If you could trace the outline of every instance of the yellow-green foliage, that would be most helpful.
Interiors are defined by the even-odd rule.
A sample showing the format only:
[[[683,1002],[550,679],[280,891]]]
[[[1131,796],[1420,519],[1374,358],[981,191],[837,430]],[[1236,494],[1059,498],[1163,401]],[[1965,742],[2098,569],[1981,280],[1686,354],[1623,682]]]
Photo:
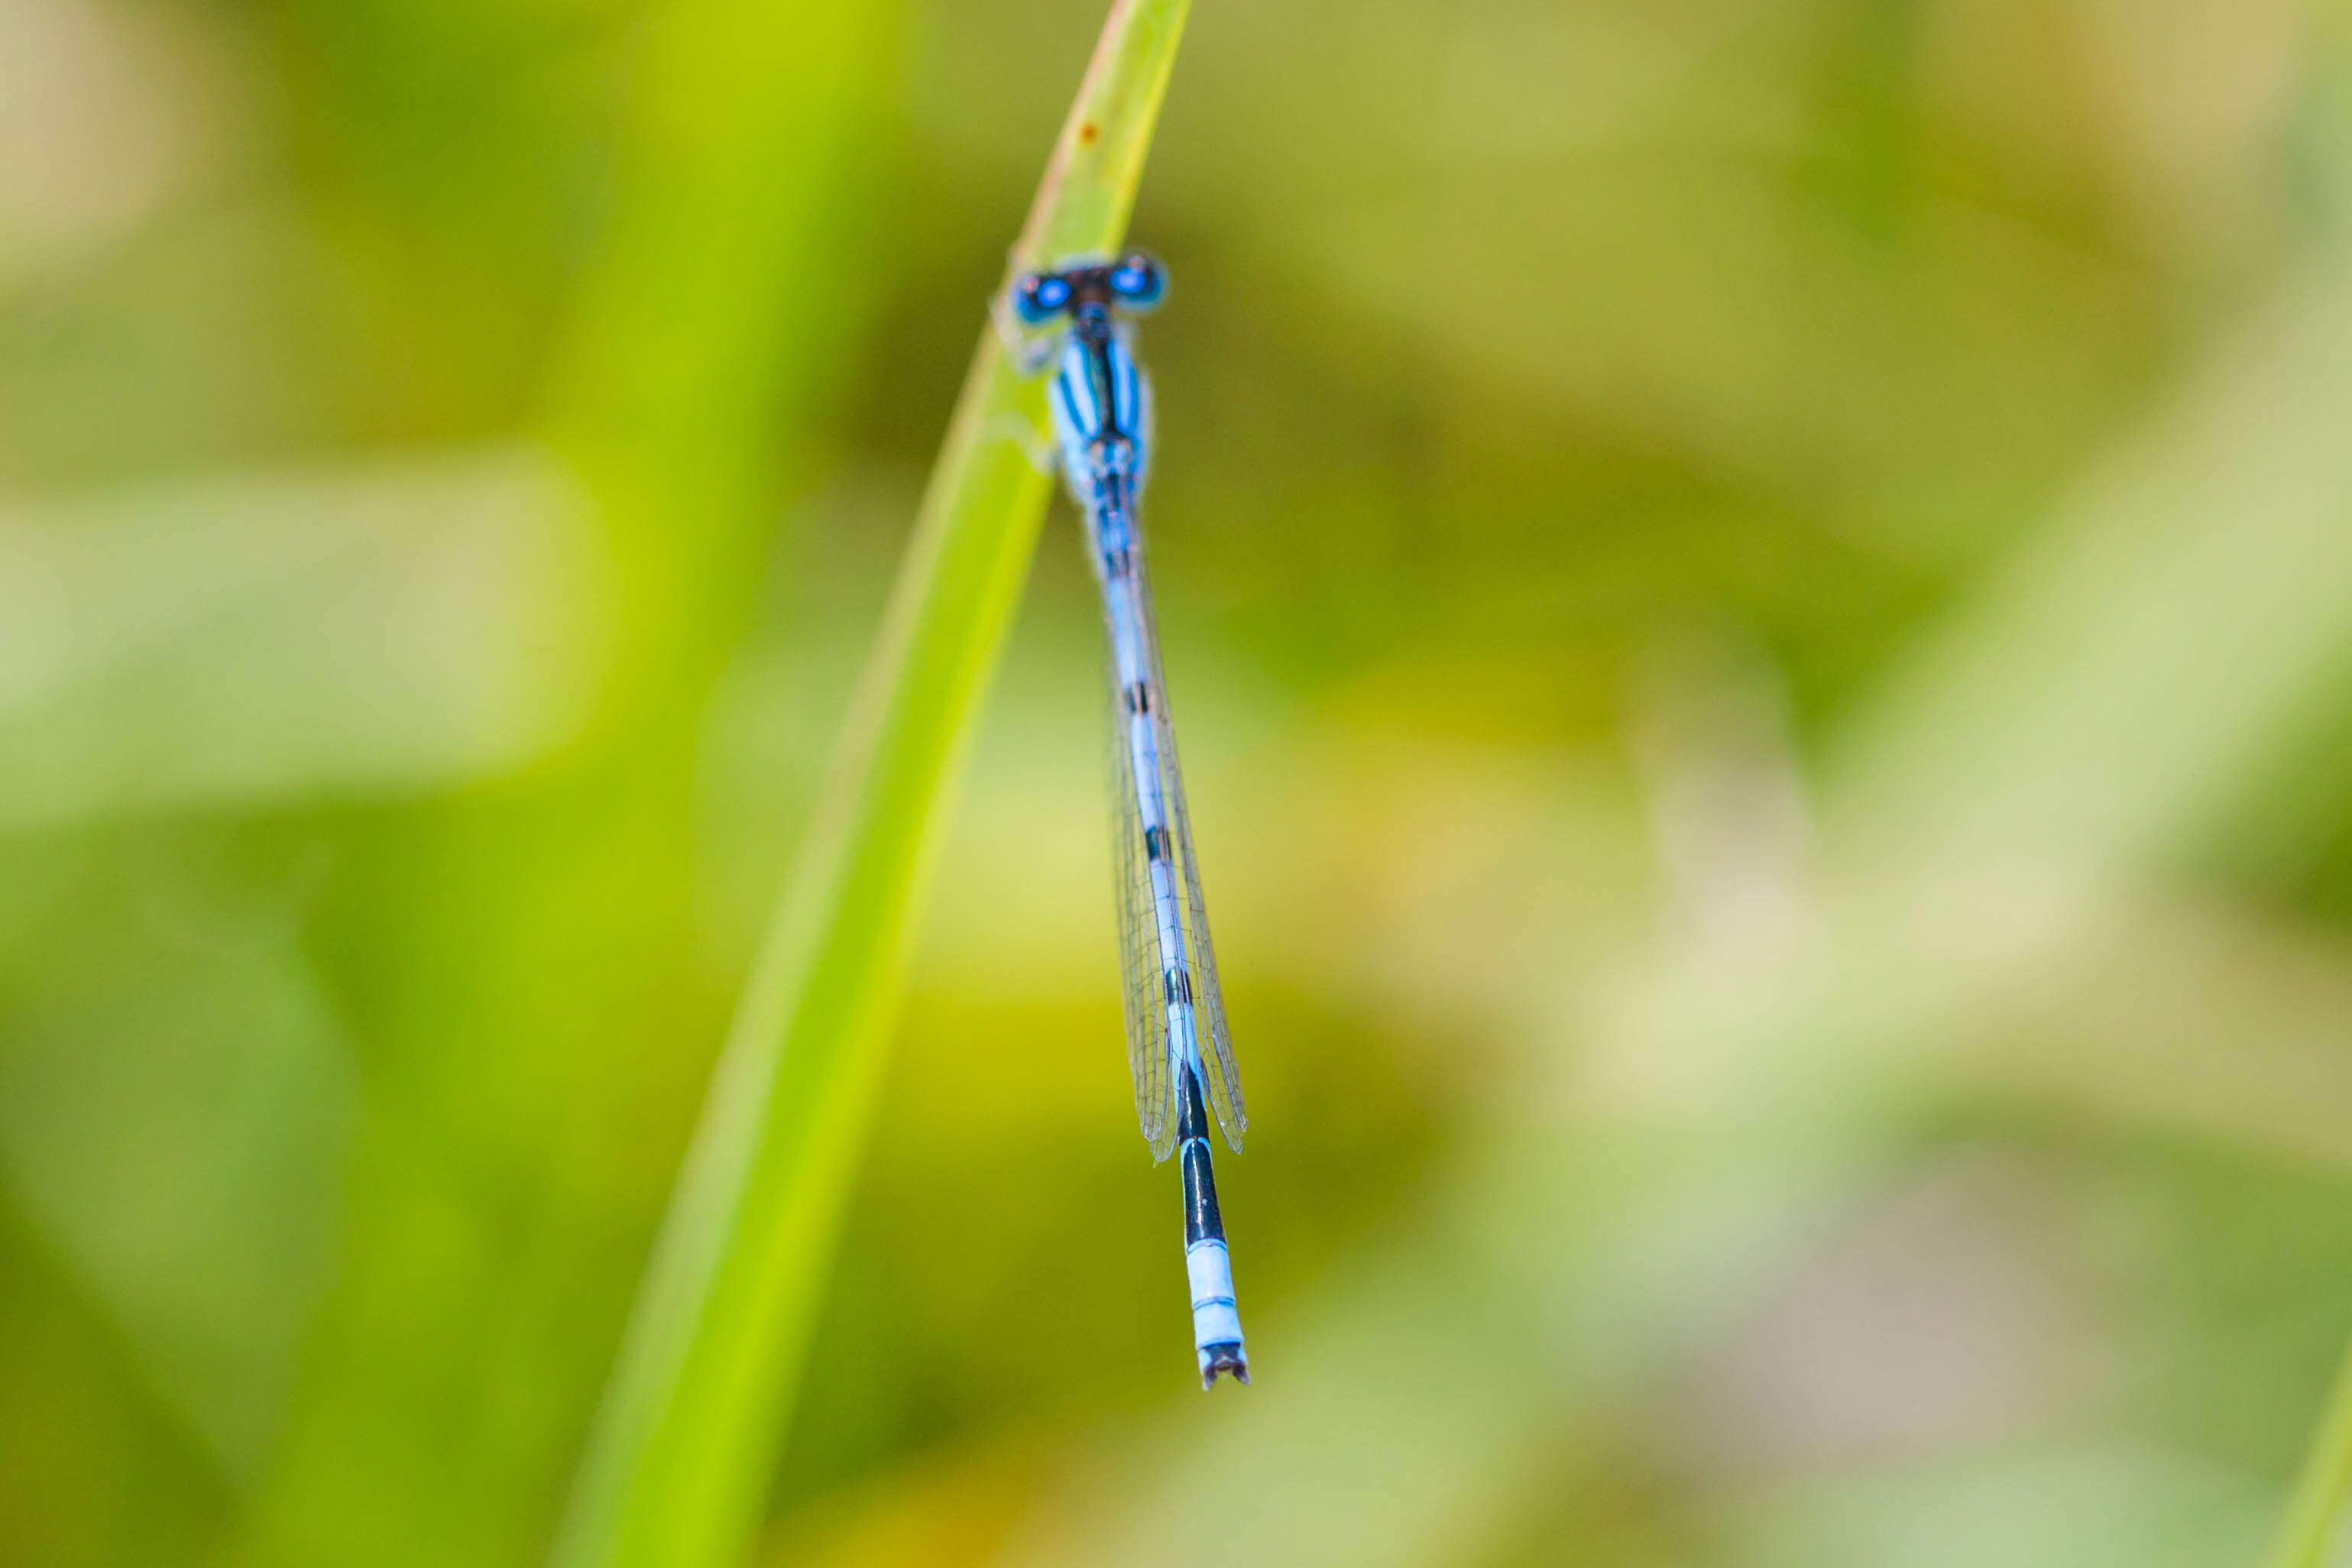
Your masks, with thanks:
[[[2172,1568],[2326,1563],[2352,1456],[2352,1379],[2326,1411],[2352,1317],[2352,141],[2342,7],[2227,0],[1234,0],[1192,11],[1136,221],[1173,281],[1139,340],[1159,396],[1148,526],[1167,672],[1254,1136],[1219,1172],[1256,1382],[1204,1400],[1191,1368],[1175,1180],[1135,1136],[1114,968],[1097,585],[1010,429],[1037,414],[979,319],[1011,261],[1106,246],[1121,230],[1177,11],[1124,7],[1017,258],[1006,256],[1108,9],[1103,0],[8,0],[0,6],[0,1568],[540,1568],[552,1558],[811,1568]]]

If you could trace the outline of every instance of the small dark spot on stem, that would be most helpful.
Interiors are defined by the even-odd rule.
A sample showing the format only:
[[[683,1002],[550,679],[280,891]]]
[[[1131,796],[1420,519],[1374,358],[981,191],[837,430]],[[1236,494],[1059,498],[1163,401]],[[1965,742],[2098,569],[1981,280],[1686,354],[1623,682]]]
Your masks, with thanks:
[[[1090,145],[1097,140],[1098,133],[1097,128],[1091,121],[1081,123],[1078,132],[1078,139],[1081,143]]]

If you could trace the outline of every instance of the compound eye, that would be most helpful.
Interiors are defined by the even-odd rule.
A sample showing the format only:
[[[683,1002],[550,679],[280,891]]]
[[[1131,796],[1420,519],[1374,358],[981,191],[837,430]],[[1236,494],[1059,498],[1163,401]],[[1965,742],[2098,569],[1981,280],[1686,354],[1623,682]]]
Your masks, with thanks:
[[[1030,275],[1021,280],[1014,292],[1015,309],[1023,321],[1029,325],[1041,325],[1050,321],[1068,304],[1072,290],[1066,279],[1057,274]]]
[[[1134,310],[1149,310],[1159,302],[1166,290],[1166,276],[1163,267],[1147,253],[1135,252],[1123,258],[1108,273],[1108,287],[1123,306]]]

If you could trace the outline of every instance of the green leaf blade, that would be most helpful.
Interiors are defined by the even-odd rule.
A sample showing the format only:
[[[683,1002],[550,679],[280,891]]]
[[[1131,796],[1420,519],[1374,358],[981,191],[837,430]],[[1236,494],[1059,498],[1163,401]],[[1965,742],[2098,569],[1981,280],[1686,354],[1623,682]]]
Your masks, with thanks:
[[[712,1568],[739,1560],[754,1530],[809,1342],[845,1203],[879,1092],[905,955],[953,789],[1015,611],[1052,483],[1001,430],[1007,415],[1035,424],[1041,396],[987,329],[971,363],[808,840],[743,996],[607,1390],[554,1559],[561,1568]],[[1111,251],[1121,242],[1186,13],[1188,0],[1118,0],[1110,16],[1011,260],[1017,270],[1073,254]]]

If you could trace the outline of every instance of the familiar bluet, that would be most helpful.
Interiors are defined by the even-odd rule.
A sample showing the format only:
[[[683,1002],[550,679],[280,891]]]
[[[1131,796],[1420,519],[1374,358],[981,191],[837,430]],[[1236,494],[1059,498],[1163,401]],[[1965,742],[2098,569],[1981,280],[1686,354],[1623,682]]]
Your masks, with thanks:
[[[1151,309],[1164,293],[1165,273],[1155,258],[1135,252],[1111,263],[1071,265],[1019,279],[1008,297],[1023,327],[1057,330],[1034,363],[1054,363],[1048,400],[1064,476],[1084,516],[1109,632],[1115,874],[1129,1055],[1141,1131],[1159,1161],[1179,1152],[1185,1212],[1185,1245],[1198,1363],[1204,1389],[1224,1373],[1250,1381],[1209,1149],[1208,1119],[1212,1110],[1230,1150],[1239,1152],[1246,1121],[1214,967],[1158,648],[1137,503],[1148,471],[1151,395],[1120,317]]]

